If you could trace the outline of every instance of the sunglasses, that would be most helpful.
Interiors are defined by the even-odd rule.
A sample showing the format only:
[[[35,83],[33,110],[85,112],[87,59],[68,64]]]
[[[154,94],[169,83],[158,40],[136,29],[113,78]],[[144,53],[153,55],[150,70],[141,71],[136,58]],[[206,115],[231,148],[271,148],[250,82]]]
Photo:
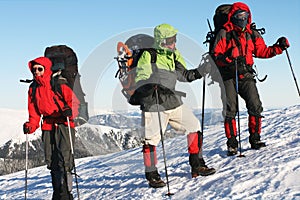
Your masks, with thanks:
[[[32,73],[36,72],[37,71],[41,72],[45,69],[41,67],[36,67],[38,68],[32,68]]]
[[[163,42],[161,42],[165,45],[171,45],[177,42],[176,35],[173,36],[168,38],[165,38]]]
[[[233,15],[233,17],[239,20],[247,20],[249,15],[249,13],[245,11],[240,11],[242,12],[239,12]]]

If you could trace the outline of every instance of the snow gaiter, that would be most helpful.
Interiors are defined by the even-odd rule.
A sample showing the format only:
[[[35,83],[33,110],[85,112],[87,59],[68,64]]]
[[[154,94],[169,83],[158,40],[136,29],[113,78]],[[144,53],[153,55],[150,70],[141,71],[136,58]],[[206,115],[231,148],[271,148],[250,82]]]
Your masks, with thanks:
[[[248,121],[249,119],[248,124],[250,136],[249,137],[249,142],[252,143],[256,141],[260,141],[261,125],[262,125],[261,123],[261,119],[262,117],[250,115],[249,114]]]
[[[147,173],[150,172],[157,171],[156,165],[157,163],[157,157],[156,150],[156,146],[150,145],[143,145],[143,154],[145,169],[146,175],[147,177]]]
[[[205,166],[205,164],[204,160],[202,156],[202,143],[203,137],[202,132],[198,131],[198,132],[189,133],[187,136],[188,149],[189,155],[189,163],[192,168],[198,168],[202,166]]]
[[[227,141],[227,146],[234,147],[232,148],[237,148],[238,146],[238,141],[236,139],[237,133],[236,124],[236,120],[234,118],[226,117],[225,120],[224,125],[225,129],[225,133],[228,140]]]

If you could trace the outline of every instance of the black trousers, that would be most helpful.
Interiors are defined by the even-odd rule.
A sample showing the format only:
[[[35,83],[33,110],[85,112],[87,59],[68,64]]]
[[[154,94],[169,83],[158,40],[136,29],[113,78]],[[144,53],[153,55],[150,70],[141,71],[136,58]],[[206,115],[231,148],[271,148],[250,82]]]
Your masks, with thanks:
[[[63,124],[53,125],[52,131],[43,131],[42,136],[43,144],[44,142],[45,161],[47,165],[47,168],[51,170],[52,183],[53,187],[53,195],[52,199],[58,200],[63,199],[74,199],[71,193],[72,189],[72,177],[71,172],[74,166],[74,159],[71,151],[71,147],[68,127]],[[73,145],[75,141],[75,130],[71,128],[72,141]]]
[[[68,127],[63,124],[58,124],[60,125],[54,125],[52,130],[50,131],[43,131],[42,135],[42,139],[44,144],[45,160],[48,169],[55,171],[63,169],[66,171],[70,171],[73,169],[74,165],[73,158],[71,152],[71,147],[69,135]],[[71,128],[72,141],[73,145],[75,141],[75,130]]]
[[[245,78],[243,79],[238,81],[238,89],[239,94],[244,100],[245,101],[247,110],[249,115],[257,116],[261,116],[261,112],[263,111],[262,103],[261,103],[257,88],[255,79],[251,78]],[[225,117],[231,118],[235,118],[237,111],[237,103],[236,80],[234,79],[230,79],[225,81],[224,82],[226,97],[226,110]]]

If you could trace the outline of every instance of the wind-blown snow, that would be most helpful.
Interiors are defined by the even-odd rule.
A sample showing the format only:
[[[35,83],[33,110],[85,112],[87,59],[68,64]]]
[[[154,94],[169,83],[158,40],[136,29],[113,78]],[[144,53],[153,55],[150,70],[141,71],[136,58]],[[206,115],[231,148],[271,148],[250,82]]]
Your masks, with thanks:
[[[267,147],[260,150],[251,150],[248,142],[247,121],[247,115],[241,115],[241,134],[242,154],[247,156],[243,158],[226,156],[226,141],[222,124],[206,127],[204,131],[204,155],[207,165],[217,169],[216,174],[206,177],[191,178],[185,136],[179,136],[165,141],[165,147],[167,158],[167,166],[169,177],[169,190],[174,194],[170,199],[273,199],[300,199],[300,127],[300,106],[294,106],[285,109],[269,110],[264,112],[262,139],[267,142]],[[167,187],[157,189],[149,188],[144,176],[144,169],[141,148],[133,149],[103,156],[85,158],[76,160],[76,168],[79,175],[80,199],[169,199],[165,194],[168,192]],[[28,199],[50,199],[52,194],[50,174],[51,173],[44,166],[28,170]],[[23,171],[12,174],[0,176],[0,199],[23,199],[24,195],[25,173]],[[166,180],[165,175],[161,145],[157,148],[159,162],[158,167],[163,179]],[[78,197],[74,186],[73,191],[75,199]]]

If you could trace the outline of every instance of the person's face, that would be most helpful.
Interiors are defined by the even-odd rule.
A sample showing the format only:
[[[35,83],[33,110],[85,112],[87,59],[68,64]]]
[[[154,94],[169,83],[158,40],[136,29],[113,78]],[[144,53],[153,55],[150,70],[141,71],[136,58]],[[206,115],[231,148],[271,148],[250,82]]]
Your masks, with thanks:
[[[44,67],[42,65],[36,64],[32,67],[32,72],[34,76],[40,76],[44,74]]]
[[[164,44],[163,42],[162,46],[171,50],[174,50],[175,48],[177,39],[176,38],[176,34],[175,36],[168,38],[166,38]]]
[[[170,49],[170,50],[174,50],[176,45],[175,41],[173,44],[165,44],[164,47]]]
[[[248,22],[249,14],[247,11],[239,10],[238,11],[237,10],[233,16],[232,16],[231,20],[234,25],[240,27],[243,31],[246,26]]]

